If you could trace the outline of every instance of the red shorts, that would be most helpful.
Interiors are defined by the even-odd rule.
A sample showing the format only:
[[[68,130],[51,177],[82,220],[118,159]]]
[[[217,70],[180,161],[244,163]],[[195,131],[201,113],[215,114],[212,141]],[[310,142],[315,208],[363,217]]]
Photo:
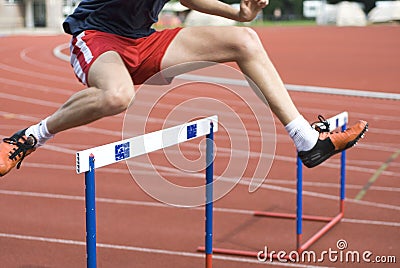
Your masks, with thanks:
[[[88,30],[83,32],[77,36],[72,38],[70,46],[71,58],[71,64],[77,77],[83,84],[87,85],[88,81],[87,79],[89,70],[91,65],[100,55],[108,51],[115,51],[120,55],[126,66],[133,80],[134,84],[143,84],[149,78],[161,70],[161,62],[166,50],[181,28],[176,28],[155,32],[149,36],[137,39],[124,37],[113,34],[92,30]]]

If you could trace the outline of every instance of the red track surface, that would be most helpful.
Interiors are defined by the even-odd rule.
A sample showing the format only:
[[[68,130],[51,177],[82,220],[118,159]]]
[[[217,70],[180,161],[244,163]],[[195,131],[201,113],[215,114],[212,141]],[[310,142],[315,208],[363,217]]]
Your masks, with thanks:
[[[84,193],[83,176],[74,175],[74,152],[120,139],[123,116],[116,116],[60,134],[48,145],[23,162],[21,170],[15,171],[0,180],[0,267],[85,267]],[[375,256],[395,256],[400,262],[400,197],[400,158],[396,154],[400,149],[400,106],[398,101],[304,93],[290,93],[301,111],[311,122],[319,114],[330,116],[346,110],[350,113],[350,123],[360,118],[370,121],[370,130],[365,139],[348,153],[347,198],[344,220],[335,227],[310,248],[318,253],[328,249],[337,250],[336,243],[339,239],[346,239],[349,250],[362,252],[368,250]],[[202,267],[205,260],[195,249],[203,243],[204,218],[202,209],[181,209],[162,206],[142,191],[130,176],[124,164],[98,170],[97,188],[98,230],[98,267]],[[361,28],[307,27],[282,28],[278,27],[256,29],[281,75],[285,83],[400,93],[400,26],[378,26]],[[0,38],[0,136],[4,137],[49,115],[74,92],[83,87],[76,82],[69,65],[53,56],[52,51],[57,45],[68,42],[68,36],[10,36]],[[258,251],[264,248],[291,251],[295,244],[295,221],[254,217],[245,213],[260,210],[291,213],[295,211],[295,150],[281,125],[277,124],[277,137],[276,158],[263,188],[254,193],[249,193],[246,186],[239,185],[214,205],[218,208],[234,209],[229,212],[215,211],[215,246]],[[319,167],[305,172],[305,184],[304,209],[306,214],[329,216],[336,215],[338,201],[331,199],[338,196],[338,158],[336,157]],[[163,119],[163,115],[172,110],[171,105],[196,96],[210,96],[234,102],[234,98],[208,88],[193,88],[186,93],[173,94],[151,114],[153,119]],[[256,259],[215,256],[215,267],[256,267],[260,265]],[[151,159],[165,178],[184,184],[191,184],[172,170],[159,169],[171,165],[158,153],[153,153]],[[330,262],[326,256],[324,263],[308,263],[317,266],[354,267],[366,267],[365,263]],[[321,227],[320,223],[304,222],[304,239]],[[226,155],[217,155],[216,174],[221,174],[229,160]],[[230,148],[223,130],[216,138],[217,148]],[[354,199],[364,186],[374,180],[361,200]],[[239,105],[233,109],[244,119],[249,111]],[[244,176],[249,176],[257,161],[251,158]],[[144,178],[152,176],[153,169],[144,167],[141,171]],[[246,128],[257,129],[247,117]],[[158,129],[160,125],[155,120],[148,128]],[[258,141],[251,141],[252,150],[257,151]],[[220,118],[222,122],[230,120],[229,114]],[[383,267],[383,264],[370,264],[367,267]],[[207,112],[198,107],[194,114]],[[298,267],[305,263],[289,264]],[[145,249],[158,249],[157,253]]]

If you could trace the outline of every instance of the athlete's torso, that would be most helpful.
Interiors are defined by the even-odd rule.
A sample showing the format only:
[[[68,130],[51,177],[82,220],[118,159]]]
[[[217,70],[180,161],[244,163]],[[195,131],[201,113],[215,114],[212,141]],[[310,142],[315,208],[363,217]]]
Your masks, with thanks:
[[[154,30],[150,27],[158,20],[158,16],[165,3],[170,0],[83,0],[71,15],[67,17],[63,25],[65,32],[74,35],[86,30],[96,30],[116,34],[127,37],[138,38],[150,35]]]

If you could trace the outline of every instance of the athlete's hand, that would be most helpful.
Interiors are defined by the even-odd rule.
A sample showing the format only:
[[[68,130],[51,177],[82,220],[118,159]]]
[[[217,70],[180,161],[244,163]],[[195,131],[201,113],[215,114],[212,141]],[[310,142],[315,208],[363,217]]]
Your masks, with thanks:
[[[242,0],[240,4],[239,19],[239,21],[244,22],[252,21],[262,9],[268,5],[269,1],[270,0]]]

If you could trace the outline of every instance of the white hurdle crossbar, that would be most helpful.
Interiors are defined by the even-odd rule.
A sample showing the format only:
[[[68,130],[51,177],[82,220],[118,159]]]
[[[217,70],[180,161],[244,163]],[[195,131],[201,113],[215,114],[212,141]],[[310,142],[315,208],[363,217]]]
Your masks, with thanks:
[[[218,116],[215,115],[210,117],[205,118],[166,129],[161,130],[139,136],[108,144],[77,152],[76,155],[76,170],[78,174],[89,171],[89,164],[88,160],[90,155],[93,154],[96,158],[95,165],[95,169],[145,154],[174,145],[185,142],[198,137],[204,136],[210,133],[210,122],[214,124],[213,131],[218,132]]]

